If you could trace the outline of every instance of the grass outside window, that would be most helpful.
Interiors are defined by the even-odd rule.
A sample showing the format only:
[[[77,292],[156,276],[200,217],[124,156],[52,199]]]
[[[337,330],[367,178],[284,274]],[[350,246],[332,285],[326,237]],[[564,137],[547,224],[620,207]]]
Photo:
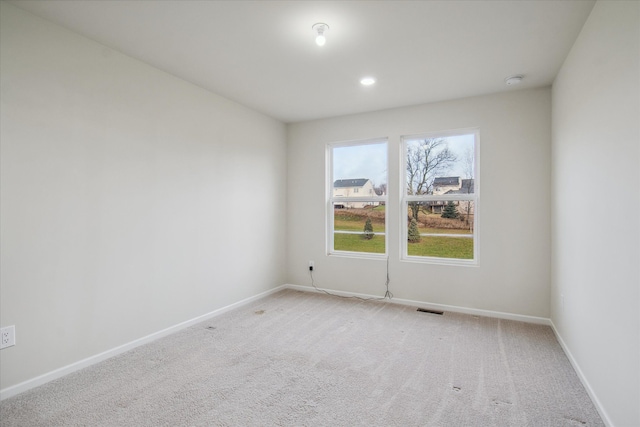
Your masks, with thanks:
[[[377,206],[368,206],[361,208],[349,208],[351,209],[340,208],[334,209],[334,250],[341,251],[385,254],[385,205],[379,205]],[[374,236],[370,239],[365,238],[364,229],[367,219],[369,219],[373,228]]]

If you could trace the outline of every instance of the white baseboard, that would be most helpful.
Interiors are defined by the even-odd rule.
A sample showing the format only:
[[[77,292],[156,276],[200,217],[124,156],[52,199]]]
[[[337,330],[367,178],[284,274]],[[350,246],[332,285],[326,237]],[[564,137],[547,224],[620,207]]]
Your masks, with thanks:
[[[291,289],[309,292],[318,292],[312,287],[289,284],[285,284],[189,320],[178,324],[117,347],[87,358],[4,389],[0,390],[0,400],[6,399],[79,370],[90,366],[140,346],[156,340],[249,303],[284,289]],[[612,426],[610,420],[574,358],[550,319],[538,317],[493,311],[446,305],[403,299],[394,298],[388,302],[398,304],[416,306],[416,307],[474,315],[526,322],[551,326],[560,344],[575,370],[606,425]],[[355,296],[363,298],[373,298],[377,296],[333,290],[326,291],[343,296]]]
[[[495,311],[432,303],[405,299],[394,298],[386,301],[388,302],[403,305],[407,305],[434,310],[454,312],[479,316],[519,321],[529,323],[546,325],[551,326],[550,319],[546,318]],[[340,291],[327,289],[321,289],[333,294],[343,296],[351,296],[363,298],[376,298],[380,296]],[[283,287],[307,292],[319,292],[312,287],[288,284]]]
[[[606,411],[595,393],[586,377],[560,334],[552,320],[550,319],[550,325],[559,343],[577,375],[592,401],[603,421],[607,427],[611,427],[614,425],[611,421]]]
[[[197,317],[135,340],[117,347],[84,359],[7,388],[0,390],[0,400],[6,399],[74,372],[90,366],[140,346],[151,342],[186,328],[198,323],[212,318],[286,288],[285,284],[277,287]]]

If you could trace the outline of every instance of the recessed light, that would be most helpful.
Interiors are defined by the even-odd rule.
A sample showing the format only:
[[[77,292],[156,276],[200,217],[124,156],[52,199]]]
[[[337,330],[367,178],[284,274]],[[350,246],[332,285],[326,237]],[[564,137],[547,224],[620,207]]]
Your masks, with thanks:
[[[369,86],[374,84],[376,82],[375,78],[371,77],[365,77],[360,80],[360,83],[365,86]]]
[[[524,76],[522,75],[514,75],[506,78],[505,79],[505,83],[508,85],[516,85],[521,83],[524,78]]]

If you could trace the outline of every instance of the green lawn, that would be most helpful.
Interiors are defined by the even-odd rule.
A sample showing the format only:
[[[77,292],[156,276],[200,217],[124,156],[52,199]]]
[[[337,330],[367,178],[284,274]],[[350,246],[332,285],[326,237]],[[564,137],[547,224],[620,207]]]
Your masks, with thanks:
[[[365,239],[362,234],[350,234],[334,233],[334,250],[373,253],[385,253],[385,236],[381,235],[378,235],[369,240]]]
[[[439,228],[423,227],[419,227],[419,231],[420,233],[443,234],[472,234],[471,230],[465,229],[453,229]]]
[[[364,231],[365,220],[361,218],[349,219],[335,217],[334,222],[334,230],[351,231]],[[385,232],[384,223],[379,223],[375,221],[372,221],[373,232]]]
[[[408,243],[408,255],[413,256],[419,256],[464,259],[473,259],[473,238],[438,237],[436,236],[422,236],[420,243]],[[371,253],[385,253],[385,240],[384,236],[375,236],[369,240],[365,239],[362,234],[350,234],[334,233],[334,249],[340,251],[345,251]]]
[[[363,231],[365,222],[362,218],[356,217],[351,218],[337,217],[334,220],[334,230],[351,231]],[[443,234],[472,234],[472,232],[467,229],[450,229],[442,228],[420,227],[419,230],[420,233]],[[372,220],[372,224],[374,232],[385,232],[384,223],[380,223]]]
[[[358,232],[358,234],[352,234],[334,233],[334,250],[367,253],[385,253],[385,236],[381,235],[374,236],[371,240],[365,239],[362,234],[366,218],[362,215],[354,214],[345,210],[336,210],[334,215],[334,230],[339,231],[347,231]],[[408,243],[408,255],[416,256],[463,259],[474,259],[473,238],[464,237],[422,236],[420,243]],[[420,233],[439,234],[449,234],[469,235],[473,233],[467,229],[432,227],[427,227],[423,226],[419,228]],[[385,233],[385,225],[382,218],[372,216],[372,224],[374,232]],[[377,206],[369,211],[384,211],[386,206]],[[442,224],[448,227],[452,224]]]
[[[421,241],[417,243],[408,243],[408,255],[413,256],[425,256],[446,258],[469,259],[473,259],[473,238],[440,237],[430,236],[422,236]]]

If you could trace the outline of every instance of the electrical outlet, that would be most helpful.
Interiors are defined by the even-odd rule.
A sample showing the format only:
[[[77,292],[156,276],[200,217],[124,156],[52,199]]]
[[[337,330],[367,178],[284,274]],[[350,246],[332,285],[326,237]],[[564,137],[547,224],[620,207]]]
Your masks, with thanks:
[[[0,329],[0,338],[1,336],[0,345],[0,349],[3,349],[7,347],[14,346],[15,344],[15,326],[14,325],[3,328]]]
[[[309,271],[313,271],[314,269],[314,261],[311,261],[310,259],[309,264]]]

